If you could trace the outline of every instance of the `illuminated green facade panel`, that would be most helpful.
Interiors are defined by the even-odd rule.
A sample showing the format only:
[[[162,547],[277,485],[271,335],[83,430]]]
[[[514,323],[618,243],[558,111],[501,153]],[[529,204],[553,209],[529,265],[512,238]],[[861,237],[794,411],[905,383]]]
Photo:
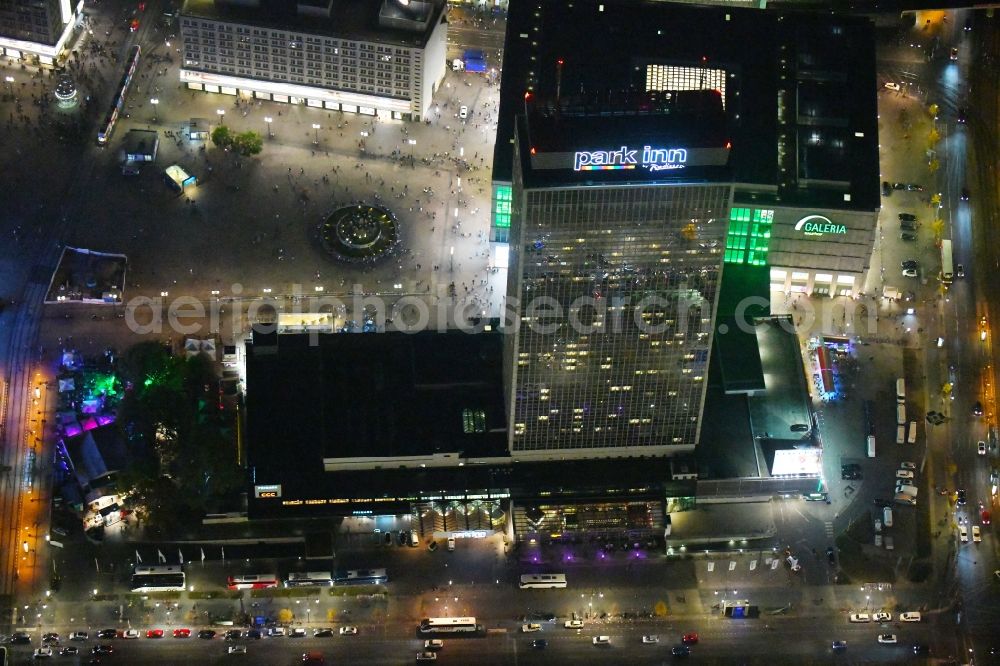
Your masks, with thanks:
[[[768,265],[767,257],[774,211],[767,209],[754,209],[734,206],[730,211],[730,220],[726,243],[724,262],[729,263],[763,266]]]
[[[493,226],[499,228],[509,228],[511,219],[512,189],[511,185],[501,185],[496,188]]]

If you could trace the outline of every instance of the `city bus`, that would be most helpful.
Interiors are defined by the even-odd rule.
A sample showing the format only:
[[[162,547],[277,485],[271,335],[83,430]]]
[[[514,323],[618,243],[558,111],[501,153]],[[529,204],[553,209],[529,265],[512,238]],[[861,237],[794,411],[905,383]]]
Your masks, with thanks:
[[[252,575],[230,576],[228,579],[228,590],[261,589],[275,588],[279,586],[279,581],[276,575],[270,574],[250,574]]]
[[[136,566],[131,577],[131,591],[136,592],[151,592],[184,591],[186,587],[186,578],[181,565],[165,565],[161,566]]]
[[[115,95],[97,134],[97,141],[99,145],[106,145],[117,121],[119,115],[123,110],[130,85],[137,68],[140,59],[141,49],[139,45],[135,45],[130,48],[125,65],[125,71],[115,91]]]
[[[953,270],[952,241],[949,239],[943,239],[941,242],[941,261],[942,265],[940,279],[942,283],[948,285],[952,283],[953,279]]]
[[[476,623],[476,617],[447,617],[443,618],[425,618],[421,620],[419,630],[421,634],[435,634],[446,633],[450,634],[463,633],[479,633],[483,632],[483,626]]]
[[[321,586],[333,586],[333,576],[331,572],[326,572],[295,572],[289,573],[288,578],[284,583],[284,587]]]
[[[520,576],[519,586],[521,589],[534,588],[546,589],[547,588],[567,588],[567,582],[565,574],[525,574]]]
[[[384,584],[388,582],[387,569],[366,569],[364,570],[350,570],[337,573],[334,579],[334,584],[339,585],[371,585]]]

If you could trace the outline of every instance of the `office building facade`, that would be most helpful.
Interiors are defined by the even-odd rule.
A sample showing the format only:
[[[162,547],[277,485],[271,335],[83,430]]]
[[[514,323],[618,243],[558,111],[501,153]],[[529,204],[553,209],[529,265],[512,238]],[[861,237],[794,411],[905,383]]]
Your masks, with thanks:
[[[53,65],[62,53],[77,24],[83,4],[82,0],[73,3],[69,0],[7,0],[0,3],[0,55],[15,60],[25,61],[32,64]]]
[[[443,0],[404,2],[397,0],[362,0],[354,4],[338,0],[329,0],[283,6],[281,13],[259,3],[233,3],[187,0],[180,18],[184,57],[179,79],[192,89],[368,115],[415,120],[423,119],[445,74],[447,34]]]

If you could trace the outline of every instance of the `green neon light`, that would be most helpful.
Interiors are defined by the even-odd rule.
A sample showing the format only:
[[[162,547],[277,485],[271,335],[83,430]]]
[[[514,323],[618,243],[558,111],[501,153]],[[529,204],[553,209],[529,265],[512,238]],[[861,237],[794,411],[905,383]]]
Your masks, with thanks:
[[[767,257],[774,211],[766,209],[755,209],[740,207],[733,207],[730,212],[730,222],[724,257],[726,263],[768,266]]]
[[[505,185],[496,186],[493,222],[493,226],[499,228],[510,228],[512,200],[512,187]]]

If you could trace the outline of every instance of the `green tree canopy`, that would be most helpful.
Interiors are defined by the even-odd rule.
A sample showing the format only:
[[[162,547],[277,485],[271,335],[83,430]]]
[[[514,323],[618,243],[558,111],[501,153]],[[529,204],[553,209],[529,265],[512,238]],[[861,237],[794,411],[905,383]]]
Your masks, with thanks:
[[[243,156],[250,156],[259,154],[262,150],[263,144],[263,137],[258,133],[254,131],[246,131],[234,136],[232,146]]]
[[[228,148],[233,144],[234,136],[230,129],[224,125],[220,125],[211,132],[211,138],[214,145],[221,148]]]

